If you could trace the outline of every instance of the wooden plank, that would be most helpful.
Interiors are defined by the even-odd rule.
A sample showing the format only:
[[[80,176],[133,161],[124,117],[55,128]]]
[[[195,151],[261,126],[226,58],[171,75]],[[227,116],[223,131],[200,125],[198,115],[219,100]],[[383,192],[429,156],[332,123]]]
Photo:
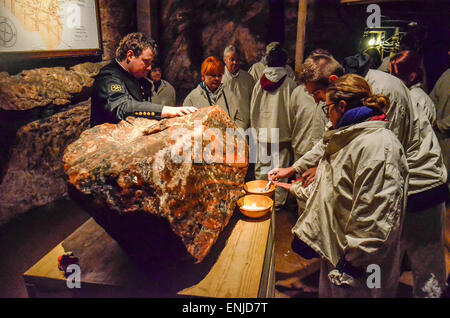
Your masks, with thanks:
[[[296,47],[295,68],[295,72],[297,76],[301,70],[301,66],[303,63],[305,43],[306,18],[307,12],[307,0],[299,0],[298,10],[297,33]]]
[[[205,278],[199,283],[194,286],[184,289],[178,294],[185,295],[211,297],[234,298],[253,298],[257,297],[260,283],[267,240],[262,238],[267,237],[271,221],[269,217],[262,221],[242,220],[238,221],[225,247],[211,270]]]
[[[97,297],[103,295],[133,297],[173,297],[177,295],[215,297],[258,297],[267,242],[271,222],[269,215],[263,220],[251,220],[236,212],[205,260],[199,264],[183,264],[181,268],[178,263],[163,269],[143,270],[136,267],[118,245],[92,218],[90,219],[28,270],[24,275],[25,282],[37,296],[68,297]],[[81,289],[68,289],[63,274],[57,267],[57,257],[70,249],[80,259],[81,277]]]
[[[23,274],[26,278],[26,282],[34,283],[38,282],[42,279],[51,279],[57,281],[64,281],[65,285],[65,278],[63,272],[58,269],[58,257],[64,253],[64,249],[60,243],[28,270]]]
[[[258,298],[274,298],[275,286],[275,214],[272,210],[271,222],[269,232],[264,260],[264,262],[258,295]]]

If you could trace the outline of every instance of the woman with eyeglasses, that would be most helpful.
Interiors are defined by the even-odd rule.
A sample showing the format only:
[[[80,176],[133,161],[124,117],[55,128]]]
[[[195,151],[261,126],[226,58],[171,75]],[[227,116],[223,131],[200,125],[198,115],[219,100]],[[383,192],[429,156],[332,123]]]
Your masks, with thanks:
[[[221,107],[229,116],[234,122],[238,128],[248,129],[249,123],[248,109],[243,109],[234,93],[229,89],[227,85],[222,84],[222,78],[225,69],[223,63],[212,55],[204,60],[201,66],[201,74],[202,82],[188,94],[183,103],[184,106],[196,105],[197,108],[202,108],[217,105]]]
[[[369,85],[361,76],[348,74],[331,83],[326,92],[326,104],[323,108],[331,122],[333,128],[324,133],[325,151],[319,163],[311,195],[306,204],[305,210],[291,231],[296,235],[292,247],[301,254],[305,252],[305,257],[322,257],[319,287],[319,297],[395,297],[400,273],[400,237],[404,216],[405,200],[408,181],[408,168],[402,145],[394,134],[387,128],[386,115],[382,112],[389,104],[388,98],[382,95],[372,95]],[[282,186],[295,194],[297,185],[274,183],[278,186]]]

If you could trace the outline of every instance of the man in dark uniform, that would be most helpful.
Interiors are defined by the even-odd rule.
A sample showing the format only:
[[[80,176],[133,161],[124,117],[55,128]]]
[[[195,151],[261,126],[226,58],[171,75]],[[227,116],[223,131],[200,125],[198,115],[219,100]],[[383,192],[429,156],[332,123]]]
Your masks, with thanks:
[[[102,69],[95,79],[93,90],[94,90],[91,102],[91,126],[99,125],[105,123],[117,123],[129,116],[142,117],[158,120],[162,118],[180,116],[194,112],[198,109],[194,107],[178,107],[156,104],[151,102],[151,98],[152,84],[145,78],[151,69],[151,65],[157,53],[157,46],[154,40],[148,39],[141,33],[132,33],[125,36],[121,41],[116,51],[116,59]]]

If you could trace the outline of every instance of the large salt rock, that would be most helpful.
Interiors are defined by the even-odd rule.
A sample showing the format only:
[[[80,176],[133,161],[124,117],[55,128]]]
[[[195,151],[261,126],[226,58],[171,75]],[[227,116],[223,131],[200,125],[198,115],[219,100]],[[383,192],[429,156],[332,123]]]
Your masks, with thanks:
[[[228,116],[218,107],[208,107],[186,116],[158,121],[130,117],[116,125],[108,124],[97,126],[83,132],[80,138],[66,149],[63,159],[72,197],[83,205],[99,224],[134,258],[142,262],[158,262],[178,258],[186,260],[186,256],[199,263],[203,260],[231,217],[243,187],[248,163],[247,159],[248,147],[242,135],[235,138],[228,150],[228,159],[234,158],[227,163],[225,142],[229,147],[225,133],[227,128],[237,128]],[[211,132],[217,135],[211,138]],[[234,151],[230,157],[230,148]]]

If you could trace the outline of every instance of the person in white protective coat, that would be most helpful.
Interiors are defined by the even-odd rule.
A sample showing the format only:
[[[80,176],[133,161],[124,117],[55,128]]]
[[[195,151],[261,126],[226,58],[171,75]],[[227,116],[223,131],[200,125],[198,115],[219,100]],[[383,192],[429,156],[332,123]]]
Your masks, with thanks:
[[[446,278],[445,255],[445,201],[448,197],[448,190],[442,177],[447,174],[440,146],[431,124],[435,121],[435,107],[432,101],[424,91],[419,87],[423,74],[420,68],[420,57],[411,51],[402,51],[391,58],[390,64],[388,69],[390,73],[401,79],[406,86],[410,88],[412,105],[418,110],[417,122],[419,127],[420,151],[422,155],[421,166],[417,168],[423,171],[422,183],[420,189],[408,197],[408,210],[403,237],[403,247],[410,261],[413,274],[414,285],[413,294],[417,297],[440,297],[445,287]],[[438,183],[431,183],[431,179],[441,181]]]
[[[196,105],[197,108],[203,108],[215,105],[220,106],[229,116],[234,122],[238,128],[247,129],[249,126],[249,112],[246,106],[240,104],[236,95],[230,90],[228,86],[222,84],[222,78],[224,71],[224,66],[221,61],[214,57],[207,57],[202,64],[201,69],[202,82],[187,95],[183,103],[184,106],[192,105]]]
[[[293,92],[291,98],[291,107],[293,122],[292,135],[292,139],[291,143],[293,148],[294,156],[294,161],[296,161],[309,151],[310,151],[315,144],[322,139],[322,135],[330,124],[321,107],[317,107],[314,97],[308,93],[304,84],[300,84]],[[299,216],[303,212],[306,202],[310,194],[311,187],[308,179],[309,171],[302,174],[296,173],[297,180],[302,180],[302,187],[299,187],[296,195],[298,209],[297,211]],[[326,50],[319,48],[312,51],[308,57],[326,55],[332,57],[332,55]],[[325,105],[321,100],[319,106]]]
[[[445,287],[445,254],[443,242],[444,221],[442,217],[442,203],[448,195],[445,185],[447,174],[442,164],[441,156],[435,149],[436,143],[426,137],[430,135],[431,126],[427,120],[420,120],[420,114],[417,106],[412,103],[409,91],[401,80],[389,74],[376,70],[370,69],[364,77],[371,87],[373,93],[387,95],[391,101],[386,113],[388,120],[388,128],[393,131],[405,149],[409,172],[408,199],[403,246],[407,251],[410,259],[414,282],[413,292],[415,297],[440,297]],[[326,145],[321,141],[313,147],[311,151],[297,161],[290,168],[269,172],[269,179],[273,178],[288,177],[296,171],[301,172],[313,167],[317,166]],[[323,71],[330,67],[330,63],[323,58],[310,61],[304,65],[303,79],[309,92],[314,94],[316,101],[324,100],[326,85],[316,80],[312,70],[319,69]],[[417,227],[421,228],[420,233],[426,235],[416,235],[409,230]],[[430,289],[429,286],[438,286]],[[416,213],[415,218],[412,213]]]
[[[276,46],[269,53],[267,57],[269,67],[265,69],[263,75],[253,89],[250,110],[250,126],[256,130],[258,146],[260,150],[255,165],[255,178],[261,180],[267,179],[267,174],[270,169],[276,166],[288,167],[292,158],[291,135],[292,137],[292,123],[291,112],[289,108],[291,103],[290,99],[292,92],[296,86],[295,81],[288,77],[284,66],[286,62],[287,56],[286,52],[281,47]],[[275,193],[275,208],[277,209],[285,204],[288,192],[278,188]],[[261,147],[267,145],[267,151],[261,151]],[[262,158],[266,154],[271,157]]]
[[[240,104],[246,105],[249,110],[250,107],[251,96],[255,83],[253,77],[247,72],[241,69],[240,68],[240,60],[239,55],[237,50],[234,46],[230,45],[224,49],[224,56],[225,70],[224,74],[222,78],[222,83],[228,86],[233,93],[237,96]]]
[[[382,95],[372,95],[369,85],[362,77],[350,73],[334,81],[327,90],[325,108],[333,127],[323,135],[326,146],[318,167],[312,192],[304,212],[298,220],[292,231],[300,241],[307,245],[322,258],[319,286],[319,297],[395,297],[400,271],[401,255],[400,240],[406,200],[408,168],[405,155],[398,138],[387,128],[386,115],[381,111],[389,103],[388,98]],[[274,182],[278,186],[288,188],[295,194],[296,185]],[[372,280],[371,273],[374,267],[381,276]]]
[[[224,50],[223,57],[224,55],[225,71],[221,82],[230,89],[236,96],[239,104],[241,108],[247,110],[249,116],[251,97],[255,82],[252,76],[247,72],[241,69],[240,68],[240,58],[239,53],[234,45],[229,45]],[[249,165],[245,179],[247,181],[251,181],[255,179],[254,172],[254,164],[253,160],[250,160]]]
[[[327,52],[323,55],[319,51],[310,55],[305,61],[302,68],[302,80],[308,93],[314,100],[316,104],[325,101],[325,92],[329,84],[343,74],[344,70],[342,66]],[[302,184],[299,183],[296,193],[299,203],[300,210],[302,209],[310,193],[310,186],[314,179],[316,168],[325,148],[322,138],[312,148],[301,157],[295,161],[293,166],[286,168],[276,168],[270,171],[268,175],[269,180],[273,181],[291,177],[296,173],[301,176]]]
[[[423,72],[420,66],[420,56],[413,52],[409,51],[402,51],[391,58],[388,68],[388,72],[402,80],[403,83],[409,88],[412,101],[416,104],[421,114],[426,116],[430,123],[433,124],[436,119],[436,109],[433,102],[420,86],[423,78]]]
[[[434,101],[436,108],[436,119],[433,124],[434,130],[437,136],[443,153],[444,161],[448,174],[450,171],[450,69],[447,69],[441,76],[436,83],[429,97]],[[450,187],[450,183],[447,181],[449,187]]]
[[[176,93],[174,87],[166,80],[162,79],[162,75],[161,68],[157,65],[152,67],[150,74],[150,80],[152,84],[152,102],[165,105],[176,105]]]
[[[265,55],[264,55],[260,61],[254,64],[249,68],[248,72],[253,78],[255,82],[258,82],[261,77],[263,74],[264,70],[268,67],[267,62],[267,56],[272,48],[277,47],[275,46],[280,46],[282,45],[278,42],[270,42],[266,47]],[[295,80],[295,74],[292,68],[287,64],[286,64],[282,66],[286,67],[287,76],[294,80]]]
[[[296,87],[292,93],[291,98],[291,104],[290,109],[292,113],[290,118],[293,118],[291,143],[294,155],[294,161],[296,161],[309,151],[310,151],[315,144],[320,141],[325,130],[327,119],[321,107],[318,107],[314,99],[306,90],[305,86],[303,84]],[[309,195],[309,188],[303,188],[303,187],[298,190],[302,191],[303,195],[297,194],[298,213],[301,214],[304,209],[306,201]],[[301,175],[297,174],[296,178],[301,179]]]

